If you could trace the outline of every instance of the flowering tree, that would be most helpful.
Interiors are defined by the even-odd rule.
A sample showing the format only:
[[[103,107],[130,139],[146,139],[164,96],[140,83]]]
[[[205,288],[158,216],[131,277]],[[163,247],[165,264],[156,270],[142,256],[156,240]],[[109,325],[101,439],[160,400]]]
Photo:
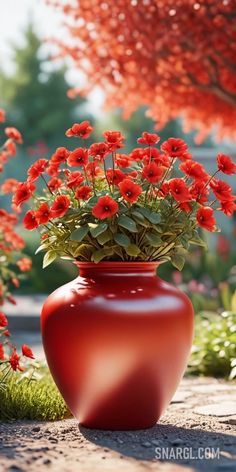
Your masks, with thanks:
[[[148,114],[157,122],[157,128],[164,126],[169,119],[184,115],[186,128],[194,127],[198,129],[198,141],[202,140],[213,128],[218,128],[218,139],[226,135],[235,139],[236,135],[234,123],[236,118],[236,56],[235,52],[236,36],[235,22],[236,18],[236,0],[89,0],[69,0],[65,3],[54,0],[47,0],[63,10],[67,29],[69,33],[69,42],[64,39],[57,42],[63,55],[70,55],[77,67],[85,73],[88,84],[84,90],[77,89],[70,92],[71,97],[80,92],[86,93],[96,85],[100,85],[105,93],[108,106],[122,106],[126,117],[141,105],[148,105]]]
[[[24,241],[20,235],[16,232],[15,227],[18,220],[16,213],[17,208],[13,205],[13,212],[9,213],[4,209],[0,207],[0,306],[4,304],[5,298],[12,304],[16,303],[11,293],[12,287],[19,287],[21,277],[20,273],[27,271],[31,268],[31,260],[26,257],[22,257],[21,252],[25,245]],[[0,310],[0,386],[4,385],[4,382],[11,370],[18,371],[22,371],[23,367],[20,365],[21,357],[17,352],[15,346],[9,341],[10,333],[8,329],[8,321],[4,312]],[[4,131],[7,138],[3,145],[0,148],[0,173],[3,173],[4,167],[8,160],[16,155],[16,143],[19,144],[23,143],[21,134],[16,128],[10,127],[6,127]],[[17,183],[16,179],[7,179],[0,184],[0,192],[6,194],[15,190]],[[28,358],[33,358],[33,354],[31,350],[27,345],[22,345],[22,356]],[[0,109],[0,123],[4,123],[5,119],[5,114],[4,110]]]

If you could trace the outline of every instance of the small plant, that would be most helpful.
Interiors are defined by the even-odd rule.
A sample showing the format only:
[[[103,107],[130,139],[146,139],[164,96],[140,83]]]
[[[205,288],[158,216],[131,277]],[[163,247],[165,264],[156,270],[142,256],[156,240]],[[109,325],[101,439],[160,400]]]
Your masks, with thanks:
[[[0,390],[0,420],[10,420],[25,419],[50,421],[63,419],[71,415],[62,398],[46,367],[40,367],[37,371],[35,379],[37,381],[30,381],[29,375],[17,373],[11,373],[8,378],[4,390]]]
[[[218,173],[232,174],[236,172],[236,166],[228,156],[219,154],[217,158],[217,169],[213,176],[209,176],[202,165],[193,160],[186,143],[182,139],[171,138],[162,144],[159,150],[156,146],[160,139],[158,135],[144,132],[138,140],[138,145],[145,146],[133,149],[130,154],[123,154],[124,136],[118,131],[107,131],[103,133],[104,141],[92,144],[89,148],[79,147],[71,151],[63,147],[57,148],[50,160],[40,159],[29,168],[27,181],[19,184],[14,192],[13,203],[19,207],[31,199],[31,208],[25,215],[23,221],[25,228],[33,230],[40,226],[42,242],[37,251],[46,251],[43,264],[45,268],[59,256],[67,259],[98,262],[102,260],[143,261],[154,261],[163,262],[169,259],[176,268],[182,269],[190,244],[205,245],[198,233],[198,227],[211,231],[217,231],[214,210],[222,211],[228,216],[232,215],[236,207],[235,198],[229,185],[215,177]],[[87,121],[74,125],[65,133],[69,137],[80,138],[84,140],[89,137],[93,129]],[[41,193],[36,191],[36,183],[40,177],[45,187]],[[176,178],[175,172],[181,175]]]
[[[231,380],[236,378],[236,291],[232,298],[232,311],[225,311],[220,314],[203,312],[196,316],[196,321],[195,338],[189,365],[189,373],[199,375],[199,374],[218,377],[225,377]]]

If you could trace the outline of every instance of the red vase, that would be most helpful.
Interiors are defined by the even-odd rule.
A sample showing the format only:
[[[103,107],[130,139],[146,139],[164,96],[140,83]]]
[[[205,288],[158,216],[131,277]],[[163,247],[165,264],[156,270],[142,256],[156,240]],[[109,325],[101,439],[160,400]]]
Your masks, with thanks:
[[[158,420],[173,396],[185,370],[192,341],[193,331],[193,308],[186,295],[156,276],[157,263],[137,262],[102,262],[98,264],[84,262],[78,263],[80,274],[74,281],[59,288],[48,297],[42,311],[42,333],[44,347],[49,367],[56,383],[70,410],[83,426],[92,428],[116,430],[141,429],[153,426]]]

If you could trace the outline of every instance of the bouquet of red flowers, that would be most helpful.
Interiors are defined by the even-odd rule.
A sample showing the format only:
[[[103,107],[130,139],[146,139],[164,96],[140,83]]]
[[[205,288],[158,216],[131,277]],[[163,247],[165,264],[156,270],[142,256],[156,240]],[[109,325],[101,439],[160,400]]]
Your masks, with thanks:
[[[62,147],[57,148],[49,160],[43,158],[38,160],[29,168],[26,182],[19,183],[14,193],[13,204],[19,206],[31,199],[32,207],[25,215],[23,221],[25,228],[32,230],[40,227],[42,243],[37,251],[46,251],[43,266],[47,266],[58,256],[67,259],[98,262],[102,260],[143,261],[171,261],[180,271],[184,265],[185,255],[191,244],[204,245],[198,233],[199,227],[211,231],[217,231],[214,211],[221,211],[230,217],[236,209],[235,197],[229,184],[218,178],[217,173],[232,174],[236,172],[236,166],[230,157],[222,154],[217,155],[217,169],[211,177],[202,165],[194,160],[189,152],[187,144],[181,139],[170,138],[158,148],[159,136],[144,131],[137,141],[139,145],[128,154],[124,152],[124,136],[118,131],[107,131],[103,133],[104,140],[87,147],[82,145],[72,150]],[[93,129],[88,120],[74,125],[66,131],[66,136],[84,141],[89,137]],[[43,191],[37,192],[37,182],[40,177],[44,184]]]

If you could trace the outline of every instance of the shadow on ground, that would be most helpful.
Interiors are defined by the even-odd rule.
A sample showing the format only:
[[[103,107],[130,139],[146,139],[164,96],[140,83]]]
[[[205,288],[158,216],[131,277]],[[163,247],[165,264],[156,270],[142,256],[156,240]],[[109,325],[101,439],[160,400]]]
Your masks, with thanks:
[[[87,440],[101,447],[111,449],[122,455],[133,458],[137,460],[143,460],[154,461],[159,459],[164,461],[192,467],[195,471],[212,470],[236,471],[236,436],[206,431],[202,429],[190,429],[169,425],[158,424],[148,430],[130,431],[110,431],[92,430],[79,426],[80,432]]]

